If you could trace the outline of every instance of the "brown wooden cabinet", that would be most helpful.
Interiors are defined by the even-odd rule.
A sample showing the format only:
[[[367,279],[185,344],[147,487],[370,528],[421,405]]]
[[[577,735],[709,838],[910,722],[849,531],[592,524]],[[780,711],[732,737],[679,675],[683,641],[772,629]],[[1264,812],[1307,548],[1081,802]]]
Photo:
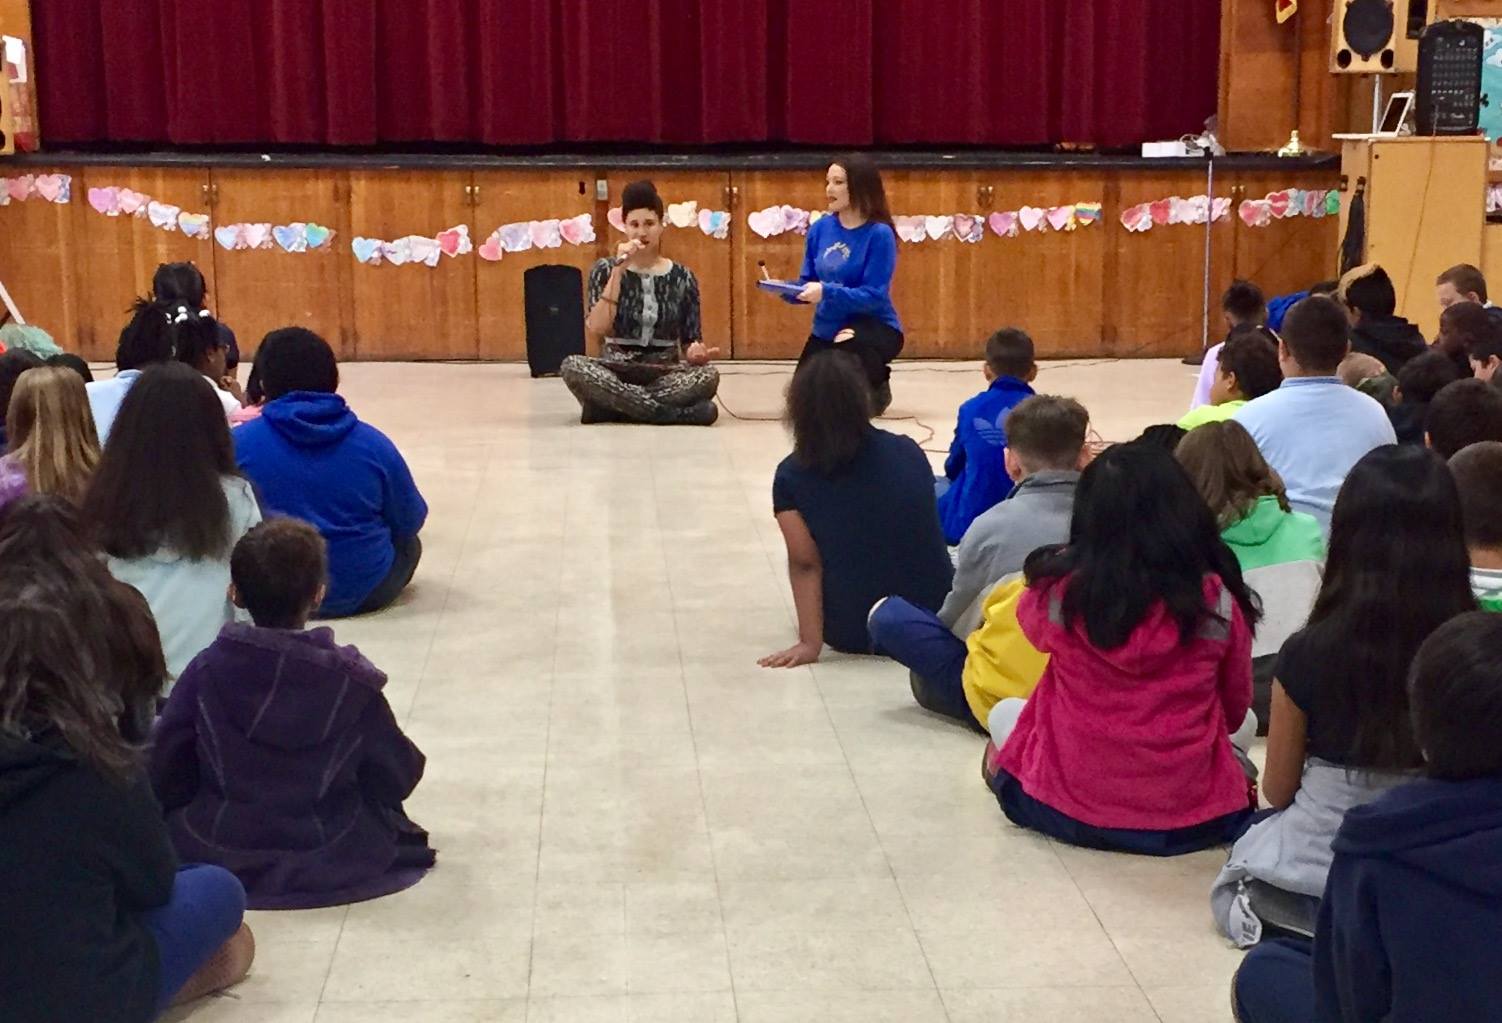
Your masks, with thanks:
[[[804,209],[823,210],[827,205],[824,193],[824,174],[818,170],[798,171],[751,171],[732,174],[731,280],[730,297],[735,355],[739,358],[764,359],[796,358],[801,352],[810,333],[812,312],[808,307],[789,304],[755,287],[762,261],[772,278],[792,280],[798,276],[804,252],[805,237],[789,232],[764,238],[752,231],[746,220],[750,213],[770,206],[787,204]]]
[[[1268,297],[1300,290],[1321,280],[1335,277],[1339,219],[1335,216],[1316,218],[1300,216],[1285,218],[1260,227],[1249,227],[1235,212],[1243,200],[1264,198],[1271,192],[1291,188],[1334,188],[1336,183],[1332,174],[1313,182],[1306,177],[1281,171],[1240,171],[1236,173],[1232,223],[1235,234],[1234,261],[1228,276],[1255,281]]]
[[[48,330],[63,347],[83,352],[92,358],[95,347],[79,304],[79,281],[71,270],[85,259],[78,248],[83,244],[82,183],[79,175],[64,168],[27,168],[27,174],[73,173],[73,203],[60,205],[35,198],[22,202],[13,201],[0,211],[0,279],[25,319]],[[113,340],[108,354],[113,357]]]

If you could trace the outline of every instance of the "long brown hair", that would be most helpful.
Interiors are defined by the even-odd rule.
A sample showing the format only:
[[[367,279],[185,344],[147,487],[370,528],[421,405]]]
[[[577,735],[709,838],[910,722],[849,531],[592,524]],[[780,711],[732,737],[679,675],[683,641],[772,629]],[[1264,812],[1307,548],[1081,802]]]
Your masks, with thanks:
[[[1218,527],[1223,530],[1238,522],[1248,514],[1261,497],[1275,496],[1282,511],[1291,511],[1283,481],[1265,460],[1247,430],[1234,420],[1208,423],[1189,431],[1176,447],[1175,454],[1216,518]]]
[[[32,492],[56,495],[79,505],[100,457],[100,449],[84,383],[77,373],[65,367],[42,367],[21,375],[12,398],[8,427],[11,456],[20,463]]]
[[[182,363],[167,363],[148,367],[127,393],[84,501],[84,519],[106,553],[119,558],[144,557],[166,547],[187,558],[228,558],[231,546],[231,525],[223,477],[239,475],[223,407],[203,375]]]
[[[867,156],[857,153],[848,153],[831,162],[845,170],[850,205],[857,210],[869,221],[885,224],[889,227],[894,227],[881,175],[875,163]]]

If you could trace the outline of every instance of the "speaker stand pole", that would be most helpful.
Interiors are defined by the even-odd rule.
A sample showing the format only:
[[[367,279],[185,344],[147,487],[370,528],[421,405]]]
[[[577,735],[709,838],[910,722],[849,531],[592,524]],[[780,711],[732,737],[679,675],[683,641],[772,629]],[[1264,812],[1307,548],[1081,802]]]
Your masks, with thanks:
[[[1371,132],[1374,134],[1381,130],[1384,109],[1381,80],[1381,76],[1374,74],[1372,78],[1372,123]]]
[[[1204,236],[1201,349],[1199,353],[1185,357],[1182,361],[1183,365],[1197,366],[1203,364],[1205,354],[1210,346],[1210,328],[1212,249],[1212,231],[1214,223],[1214,150],[1206,148],[1207,165],[1206,186],[1206,196],[1209,205]]]

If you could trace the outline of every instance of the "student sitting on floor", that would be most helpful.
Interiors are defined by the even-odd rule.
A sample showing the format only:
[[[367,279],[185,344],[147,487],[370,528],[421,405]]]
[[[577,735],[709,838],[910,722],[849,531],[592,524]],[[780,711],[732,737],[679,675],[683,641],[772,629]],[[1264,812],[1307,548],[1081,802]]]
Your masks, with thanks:
[[[1206,423],[1228,419],[1250,400],[1275,390],[1282,383],[1282,372],[1278,363],[1276,335],[1263,326],[1246,324],[1233,328],[1226,341],[1220,347],[1214,376],[1207,403],[1193,409],[1178,421],[1178,427],[1188,431]]]
[[[1266,463],[1245,429],[1233,421],[1206,424],[1183,438],[1175,454],[1221,527],[1221,536],[1238,559],[1246,585],[1259,595],[1263,617],[1253,644],[1254,707],[1260,734],[1265,734],[1268,719],[1274,661],[1284,641],[1305,624],[1320,584],[1325,545],[1322,529],[1314,517],[1291,510],[1281,481]]]
[[[9,420],[10,451],[0,458],[0,507],[26,493],[55,494],[75,504],[80,503],[100,455],[99,448],[83,382],[70,368],[46,366],[29,371],[20,377],[11,400]]]
[[[1502,617],[1473,611],[1443,625],[1422,645],[1414,664],[1410,685],[1414,736],[1425,761],[1425,775],[1347,813],[1333,844],[1334,854],[1313,944],[1289,941],[1263,944],[1248,954],[1235,978],[1233,998],[1240,1023],[1483,1021],[1495,1019],[1502,1000],[1502,975],[1496,965],[1496,939],[1502,927],[1502,733]]]
[[[112,439],[106,446],[83,502],[84,520],[107,555],[111,573],[146,596],[159,629],[169,672],[175,678],[236,614],[226,595],[230,577],[229,554],[240,537],[261,519],[261,511],[249,482],[238,473],[222,407],[199,372],[175,362],[148,368],[131,387],[114,422]]]
[[[1017,630],[1015,611],[1022,584],[997,585],[1021,572],[1026,558],[1037,547],[1067,542],[1079,470],[1088,456],[1085,447],[1088,419],[1085,409],[1071,398],[1041,395],[1025,399],[1007,417],[1006,471],[1017,484],[1011,496],[976,519],[959,547],[953,587],[937,615],[895,596],[884,600],[873,609],[869,622],[873,649],[910,668],[913,693],[920,705],[984,730],[991,707],[1004,696],[1029,696],[1045,661]]]
[[[413,578],[423,551],[419,535],[429,511],[400,452],[384,433],[359,419],[338,392],[339,374],[334,352],[320,336],[302,328],[284,328],[266,335],[255,361],[266,403],[260,418],[235,428],[234,443],[240,467],[255,484],[269,511],[298,518],[316,525],[328,545],[329,583],[318,616],[331,618],[375,612],[393,603]]]
[[[1327,567],[1308,625],[1284,644],[1274,672],[1271,718],[1262,783],[1264,799],[1278,812],[1257,822],[1236,844],[1211,893],[1216,926],[1242,948],[1258,942],[1264,926],[1310,935],[1331,857],[1330,844],[1345,813],[1403,780],[1422,760],[1409,725],[1406,679],[1419,645],[1444,621],[1473,608],[1459,497],[1449,471],[1432,452],[1409,446],[1384,446],[1363,457],[1348,477],[1335,507]]]
[[[214,380],[216,386],[233,379],[240,360],[240,355],[234,331],[221,321],[213,318],[206,308],[207,297],[207,285],[203,274],[193,262],[160,263],[153,275],[151,300],[163,307],[183,305],[194,315],[210,319],[218,338],[217,346],[225,350],[225,376]]]
[[[1373,356],[1382,362],[1387,372],[1394,375],[1410,360],[1426,350],[1427,343],[1418,328],[1406,319],[1395,315],[1396,293],[1390,277],[1379,264],[1369,263],[1351,270],[1341,277],[1338,295],[1346,309],[1351,327],[1352,350]]]
[[[1028,560],[1017,620],[1031,644],[1051,658],[1030,700],[1002,699],[989,715],[992,739],[985,765],[991,787],[1009,820],[1073,845],[1172,856],[1222,843],[1243,831],[1255,803],[1255,790],[1232,742],[1250,743],[1252,629],[1260,614],[1235,558],[1220,537],[1211,513],[1174,457],[1150,444],[1132,443],[1108,449],[1083,471],[1068,545],[1037,550]]]
[[[959,544],[975,518],[1005,498],[1012,487],[1003,456],[1009,440],[1004,425],[1008,413],[1033,392],[1031,382],[1037,375],[1033,342],[1026,332],[1010,327],[994,333],[986,342],[984,375],[989,383],[987,390],[961,404],[953,440],[938,486],[938,511],[948,544]]]
[[[785,668],[817,662],[825,643],[842,653],[870,653],[867,617],[872,606],[884,596],[898,595],[923,608],[936,611],[950,587],[953,570],[937,515],[932,468],[915,441],[871,426],[872,392],[868,377],[857,357],[837,350],[813,353],[795,372],[787,394],[787,416],[794,439],[794,452],[778,466],[773,482],[773,509],[787,547],[789,573],[797,614],[799,643],[759,660],[762,667]]]
[[[1463,379],[1475,375],[1469,356],[1472,347],[1484,339],[1502,336],[1502,326],[1491,309],[1472,302],[1459,302],[1446,308],[1440,315],[1438,334],[1430,349],[1442,352],[1450,358],[1457,368],[1457,378]]]
[[[198,370],[214,389],[216,396],[224,407],[226,416],[232,423],[242,407],[244,395],[234,377],[227,368],[229,350],[215,320],[205,312],[201,314],[192,314],[183,305],[167,311],[173,322],[175,354],[176,359]]]
[[[1235,280],[1223,294],[1220,306],[1228,333],[1242,326],[1258,326],[1266,323],[1268,312],[1266,301],[1262,291],[1254,283],[1243,280]],[[1223,342],[1212,347],[1205,353],[1190,406],[1191,411],[1210,402],[1210,394],[1218,369],[1218,360],[1223,347]]]
[[[0,573],[0,907],[0,982],[6,1023],[98,1022],[148,1023],[169,1006],[228,986],[246,975],[255,944],[243,921],[244,893],[235,877],[214,866],[179,866],[135,746],[122,735],[117,722],[144,685],[156,684],[119,655],[131,638],[117,634],[119,595],[94,561],[92,574],[75,532],[42,523],[48,514],[68,515],[67,505],[54,498],[30,497],[10,507],[0,522],[0,546],[8,570]],[[33,555],[21,571],[15,557],[17,546]],[[64,544],[55,551],[37,547],[49,536]],[[149,629],[149,617],[138,602],[139,627]]]
[[[1502,612],[1502,442],[1487,441],[1467,446],[1450,459],[1449,466],[1459,492],[1471,569],[1470,577],[1473,593],[1482,610]]]
[[[42,359],[25,350],[17,350],[0,354],[0,452],[4,451],[8,444],[8,410],[15,389],[22,375],[46,365]]]
[[[1442,387],[1430,402],[1425,419],[1425,443],[1444,459],[1448,459],[1466,447],[1484,441],[1502,441],[1502,390],[1479,379],[1456,380]]]
[[[313,527],[292,519],[271,519],[248,532],[232,553],[233,598],[251,614],[254,624],[230,624],[181,676],[156,727],[150,773],[179,855],[225,867],[242,880],[252,909],[300,909],[362,901],[415,885],[435,860],[426,835],[401,809],[422,776],[425,758],[399,727],[382,692],[387,678],[352,646],[339,647],[328,627],[304,632],[309,616],[322,601],[326,568],[324,542]]]
[[[1399,371],[1394,396],[1397,402],[1387,410],[1400,444],[1424,445],[1425,427],[1430,403],[1442,388],[1460,377],[1452,360],[1441,351],[1430,350],[1412,359]]]

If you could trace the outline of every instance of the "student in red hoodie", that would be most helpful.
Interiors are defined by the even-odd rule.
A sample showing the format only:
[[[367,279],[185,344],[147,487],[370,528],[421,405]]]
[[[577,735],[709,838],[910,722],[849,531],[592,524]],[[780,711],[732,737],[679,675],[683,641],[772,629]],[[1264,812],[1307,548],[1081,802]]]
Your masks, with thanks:
[[[1027,590],[1018,607],[1018,623],[1031,644],[1051,657],[1042,679],[1013,721],[1007,711],[1022,701],[1002,701],[991,718],[995,754],[988,750],[986,768],[992,789],[1008,819],[1071,844],[1155,855],[1175,855],[1227,842],[1243,831],[1256,799],[1231,740],[1231,731],[1244,730],[1252,699],[1251,640],[1260,613],[1232,552],[1221,539],[1213,516],[1169,451],[1134,442],[1107,450],[1085,470],[1078,487],[1069,544],[1037,550],[1026,562]]]

